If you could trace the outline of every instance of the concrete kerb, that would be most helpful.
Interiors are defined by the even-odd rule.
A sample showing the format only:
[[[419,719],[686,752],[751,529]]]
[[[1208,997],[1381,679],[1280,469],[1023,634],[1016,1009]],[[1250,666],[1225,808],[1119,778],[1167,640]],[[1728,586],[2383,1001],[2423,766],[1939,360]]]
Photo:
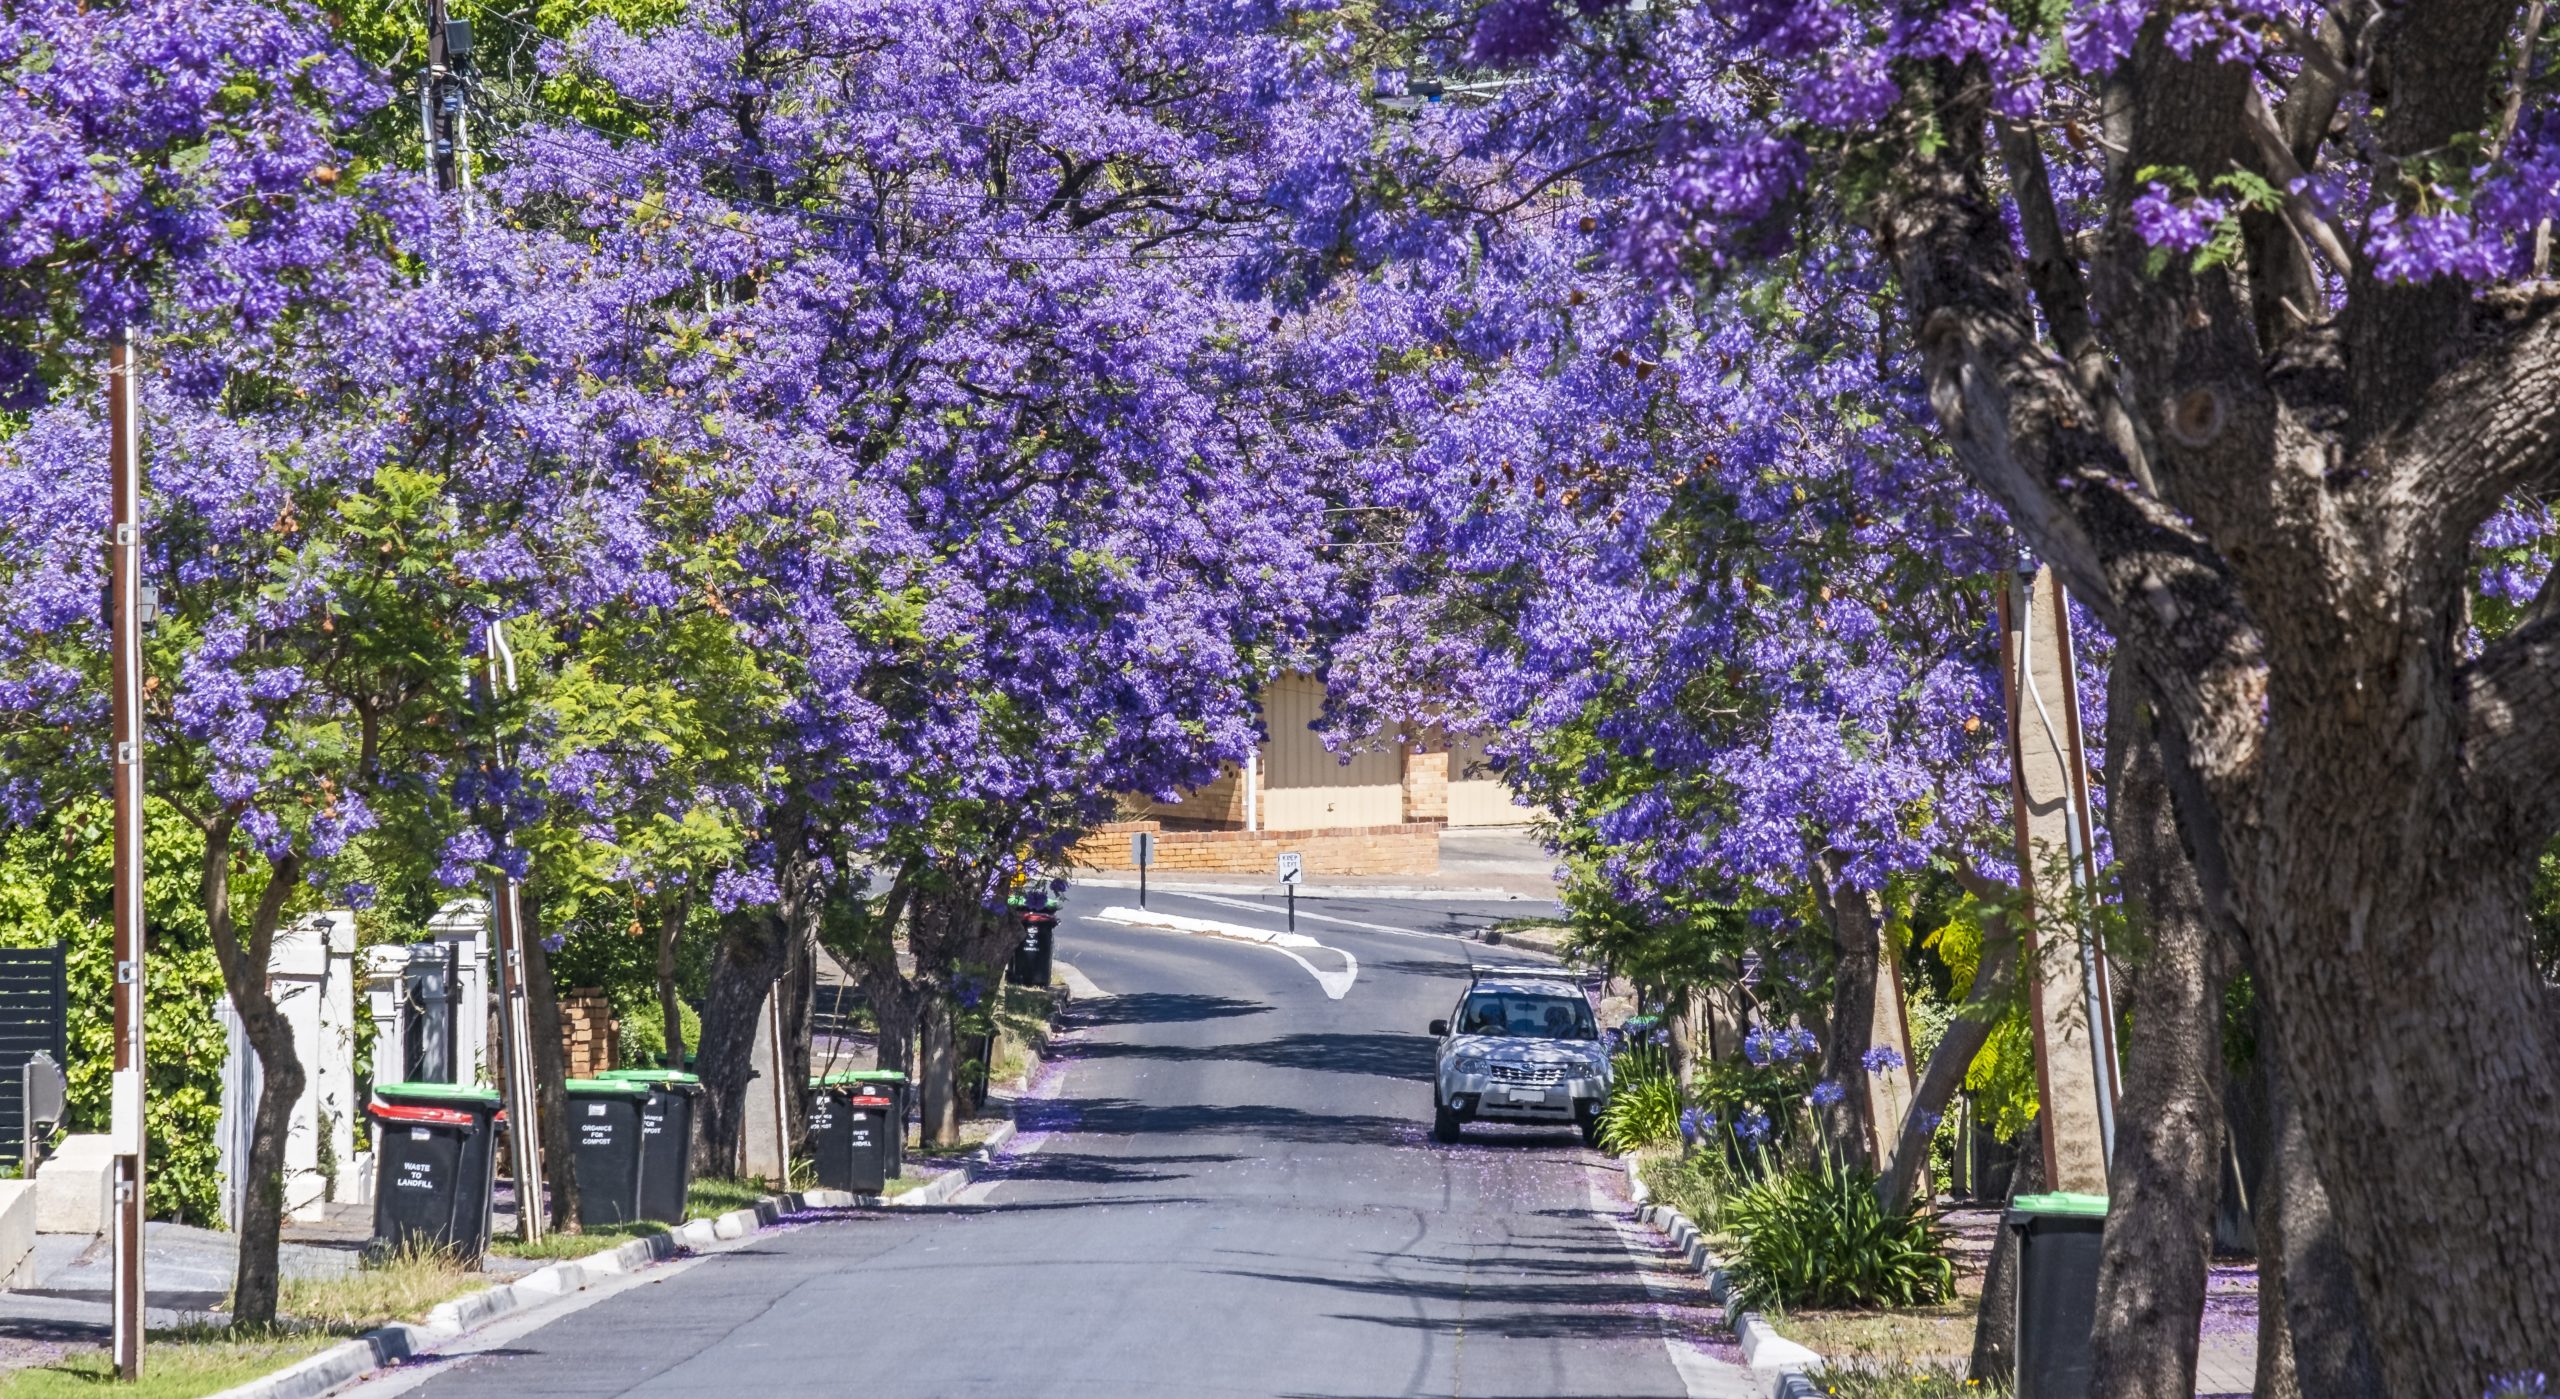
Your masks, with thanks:
[[[1818,1399],[1821,1393],[1804,1372],[1823,1365],[1823,1358],[1816,1352],[1779,1334],[1760,1312],[1745,1312],[1732,1316],[1731,1325],[1747,1366],[1769,1378],[1773,1399]],[[1639,1221],[1667,1237],[1682,1252],[1687,1265],[1708,1279],[1708,1293],[1719,1305],[1728,1301],[1729,1285],[1725,1267],[1707,1247],[1701,1230],[1676,1208],[1652,1202],[1650,1189],[1642,1181],[1636,1156],[1630,1154],[1621,1158]]]
[[[846,1192],[813,1190],[765,1197],[754,1206],[687,1223],[583,1258],[554,1263],[511,1281],[444,1302],[429,1311],[424,1323],[391,1323],[365,1333],[279,1371],[222,1392],[212,1399],[311,1399],[373,1372],[423,1356],[500,1318],[574,1294],[603,1280],[674,1258],[686,1248],[697,1248],[771,1227],[790,1214],[813,1208],[850,1208],[878,1202]]]
[[[775,1226],[788,1215],[808,1210],[932,1205],[944,1203],[975,1181],[984,1165],[1016,1135],[1017,1123],[1007,1120],[956,1168],[917,1190],[887,1199],[822,1188],[765,1196],[755,1204],[706,1219],[696,1219],[583,1258],[554,1263],[512,1280],[437,1305],[422,1323],[392,1323],[374,1329],[281,1370],[214,1395],[210,1399],[311,1399],[375,1372],[427,1354],[501,1318],[580,1292],[596,1282]]]

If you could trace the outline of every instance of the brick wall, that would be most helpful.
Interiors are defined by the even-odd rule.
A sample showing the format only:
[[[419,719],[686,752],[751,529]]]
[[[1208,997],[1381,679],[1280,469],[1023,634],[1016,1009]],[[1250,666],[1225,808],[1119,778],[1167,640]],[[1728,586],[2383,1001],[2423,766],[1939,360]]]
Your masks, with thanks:
[[[1402,775],[1403,817],[1407,823],[1426,822],[1445,823],[1449,815],[1449,753],[1445,748],[1426,752],[1409,746],[1404,750]]]
[[[1079,844],[1070,856],[1078,866],[1101,871],[1132,872],[1130,833],[1142,830],[1158,831],[1152,876],[1173,877],[1189,873],[1255,874],[1275,878],[1278,853],[1298,851],[1309,879],[1325,875],[1421,875],[1438,873],[1440,822],[1303,831],[1162,831],[1155,821],[1106,825]]]
[[[560,998],[560,1019],[568,1075],[572,1078],[589,1078],[618,1065],[618,1028],[603,990],[583,987]]]

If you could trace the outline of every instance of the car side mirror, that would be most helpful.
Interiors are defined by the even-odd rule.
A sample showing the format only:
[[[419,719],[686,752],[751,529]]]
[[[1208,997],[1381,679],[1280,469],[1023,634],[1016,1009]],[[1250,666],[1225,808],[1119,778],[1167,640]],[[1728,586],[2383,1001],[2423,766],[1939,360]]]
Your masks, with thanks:
[[[1444,1019],[1435,1019],[1429,1023],[1428,1033],[1435,1037],[1446,1037],[1449,1032],[1449,1022]]]

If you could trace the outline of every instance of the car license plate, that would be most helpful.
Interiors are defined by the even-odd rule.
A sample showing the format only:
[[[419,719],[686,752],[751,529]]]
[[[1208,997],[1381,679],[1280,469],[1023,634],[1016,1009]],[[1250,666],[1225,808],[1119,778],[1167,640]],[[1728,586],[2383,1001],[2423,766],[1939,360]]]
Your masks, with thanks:
[[[1510,1091],[1511,1100],[1517,1103],[1543,1103],[1546,1099],[1546,1090],[1538,1088],[1515,1088]]]

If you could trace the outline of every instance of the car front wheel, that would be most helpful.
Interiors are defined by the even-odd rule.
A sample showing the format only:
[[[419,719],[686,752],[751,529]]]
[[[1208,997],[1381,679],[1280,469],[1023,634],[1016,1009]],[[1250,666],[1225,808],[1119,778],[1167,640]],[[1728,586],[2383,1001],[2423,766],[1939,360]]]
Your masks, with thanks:
[[[1445,1103],[1436,1102],[1432,1136],[1435,1141],[1445,1144],[1454,1144],[1460,1140],[1461,1122],[1457,1112]]]
[[[1596,1149],[1601,1145],[1601,1128],[1600,1117],[1595,1105],[1577,1114],[1579,1131],[1584,1144],[1588,1147]]]

